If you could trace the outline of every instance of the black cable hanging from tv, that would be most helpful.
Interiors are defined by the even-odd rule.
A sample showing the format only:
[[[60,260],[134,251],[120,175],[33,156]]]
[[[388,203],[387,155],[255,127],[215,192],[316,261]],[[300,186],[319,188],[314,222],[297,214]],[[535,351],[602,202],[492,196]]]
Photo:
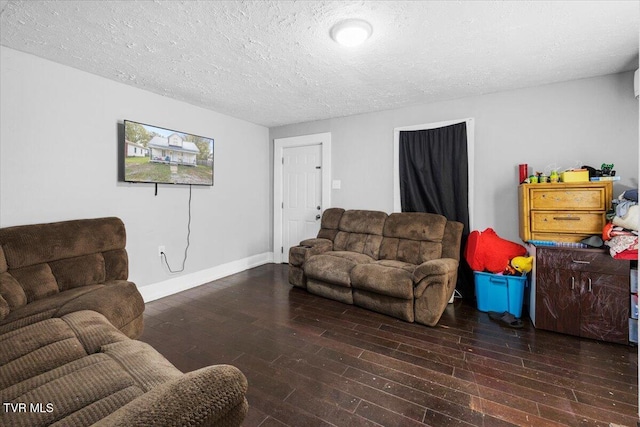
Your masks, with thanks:
[[[183,261],[182,262],[182,266],[180,270],[172,270],[169,264],[165,253],[161,251],[161,255],[164,261],[166,266],[170,273],[178,273],[184,271],[186,262],[188,255],[188,250],[190,245],[191,221],[191,209],[192,191],[192,187],[193,186],[189,185],[189,189],[188,212],[187,237],[187,244],[185,248]]]

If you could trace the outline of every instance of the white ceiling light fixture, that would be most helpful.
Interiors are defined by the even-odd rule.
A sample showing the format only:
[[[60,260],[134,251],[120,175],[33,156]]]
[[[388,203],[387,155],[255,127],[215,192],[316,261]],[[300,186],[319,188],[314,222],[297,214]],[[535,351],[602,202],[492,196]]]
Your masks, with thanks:
[[[372,26],[366,21],[359,19],[348,19],[337,23],[331,28],[330,33],[332,39],[343,46],[354,47],[363,43],[372,35]]]

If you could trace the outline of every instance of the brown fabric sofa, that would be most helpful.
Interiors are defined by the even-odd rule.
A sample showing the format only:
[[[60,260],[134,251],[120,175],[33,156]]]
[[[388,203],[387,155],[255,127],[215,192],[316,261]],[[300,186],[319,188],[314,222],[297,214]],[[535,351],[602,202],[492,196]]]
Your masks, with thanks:
[[[23,426],[156,426],[173,425],[196,426],[240,426],[248,410],[246,398],[247,382],[243,374],[233,366],[217,365],[184,374],[146,343],[130,339],[142,333],[144,303],[135,285],[127,280],[128,272],[124,225],[118,218],[101,218],[12,227],[0,229],[0,398],[4,404],[0,412],[0,425]]]
[[[289,282],[295,286],[306,288],[309,292],[349,304],[353,304],[408,321],[433,326],[437,323],[454,291],[457,277],[461,239],[463,225],[455,221],[448,221],[444,216],[426,213],[393,213],[388,216],[385,212],[331,208],[324,212],[318,237],[301,242],[299,246],[291,248],[289,256]]]

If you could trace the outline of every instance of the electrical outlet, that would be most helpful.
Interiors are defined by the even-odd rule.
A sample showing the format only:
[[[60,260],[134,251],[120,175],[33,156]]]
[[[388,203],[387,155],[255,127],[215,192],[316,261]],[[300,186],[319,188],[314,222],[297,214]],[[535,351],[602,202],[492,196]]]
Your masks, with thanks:
[[[165,246],[159,246],[158,249],[158,256],[160,256],[160,258],[165,251]]]

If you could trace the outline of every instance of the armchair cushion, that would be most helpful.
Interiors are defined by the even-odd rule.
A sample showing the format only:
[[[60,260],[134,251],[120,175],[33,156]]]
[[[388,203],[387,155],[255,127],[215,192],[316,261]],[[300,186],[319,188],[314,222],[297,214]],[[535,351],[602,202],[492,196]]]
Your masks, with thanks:
[[[77,288],[64,292],[56,294],[48,298],[39,300],[29,304],[21,309],[10,312],[6,317],[0,326],[0,334],[21,327],[37,322],[41,320],[48,319],[54,316],[58,308],[86,293],[91,292],[99,288],[98,284],[89,286]]]

